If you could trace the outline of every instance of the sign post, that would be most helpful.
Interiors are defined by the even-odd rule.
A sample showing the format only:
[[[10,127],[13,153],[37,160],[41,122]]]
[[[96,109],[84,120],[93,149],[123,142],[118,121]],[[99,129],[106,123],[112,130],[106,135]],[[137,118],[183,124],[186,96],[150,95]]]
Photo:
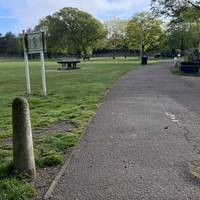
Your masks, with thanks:
[[[42,87],[42,95],[45,96],[46,96],[46,81],[45,72],[44,57],[44,53],[46,50],[46,46],[44,32],[37,32],[25,33],[23,30],[23,37],[24,55],[25,64],[26,78],[26,82],[27,94],[31,94],[30,79],[29,67],[28,58],[28,54],[33,54],[38,53],[40,54],[41,66]]]
[[[30,79],[29,65],[28,60],[28,53],[26,52],[24,52],[25,67],[26,77],[26,88],[27,94],[31,94]]]
[[[45,73],[44,58],[44,52],[42,51],[40,52],[41,66],[41,70],[42,84],[42,95],[45,96],[46,96],[46,78]]]

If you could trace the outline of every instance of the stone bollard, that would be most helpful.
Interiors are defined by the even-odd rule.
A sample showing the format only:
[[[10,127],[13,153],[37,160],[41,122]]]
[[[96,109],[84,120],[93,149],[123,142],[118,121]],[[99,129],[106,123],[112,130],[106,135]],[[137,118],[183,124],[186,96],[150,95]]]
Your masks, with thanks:
[[[35,162],[34,157],[33,142],[32,137],[32,133],[30,117],[29,107],[28,103],[26,99],[21,97],[16,97],[18,98],[15,98],[12,105],[13,119],[13,156],[14,170],[18,173],[23,173],[29,175],[32,180],[34,180],[36,176]]]

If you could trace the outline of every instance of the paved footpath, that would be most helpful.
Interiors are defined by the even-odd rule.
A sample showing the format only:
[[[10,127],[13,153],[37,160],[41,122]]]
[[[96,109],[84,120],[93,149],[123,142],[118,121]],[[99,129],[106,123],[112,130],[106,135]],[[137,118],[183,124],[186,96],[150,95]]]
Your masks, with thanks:
[[[187,172],[187,162],[193,160],[200,159],[200,82],[200,78],[182,77],[175,76],[170,73],[171,62],[157,65],[150,65],[138,70],[131,71],[120,79],[112,88],[106,97],[104,102],[100,107],[88,128],[80,143],[74,150],[68,166],[53,193],[53,200],[190,200],[200,200],[200,184],[191,178]]]

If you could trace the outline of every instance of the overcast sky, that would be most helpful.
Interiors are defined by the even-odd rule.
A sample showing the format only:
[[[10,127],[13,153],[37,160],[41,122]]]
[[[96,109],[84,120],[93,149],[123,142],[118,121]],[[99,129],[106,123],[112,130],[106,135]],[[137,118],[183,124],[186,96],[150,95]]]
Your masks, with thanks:
[[[4,33],[10,31],[17,33],[22,32],[23,29],[27,29],[29,27],[34,27],[38,23],[41,18],[53,13],[64,7],[76,7],[82,10],[90,13],[98,19],[103,20],[113,17],[129,18],[135,13],[141,11],[148,10],[150,6],[150,0],[0,0],[0,33]]]

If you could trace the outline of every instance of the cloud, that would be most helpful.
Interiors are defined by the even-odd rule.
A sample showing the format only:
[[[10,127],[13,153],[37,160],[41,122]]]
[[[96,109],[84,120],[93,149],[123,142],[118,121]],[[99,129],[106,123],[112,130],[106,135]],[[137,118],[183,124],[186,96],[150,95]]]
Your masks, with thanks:
[[[16,17],[6,16],[0,16],[0,19],[16,19]]]
[[[140,10],[144,7],[150,5],[150,0],[125,0],[127,1],[121,0],[82,0],[0,0],[0,7],[3,7],[4,9],[8,9],[11,15],[17,17],[16,31],[20,31],[29,27],[32,27],[38,23],[41,18],[53,13],[64,7],[76,7],[82,10],[90,13],[97,18],[102,20],[115,15],[127,16],[131,16],[135,12]]]

